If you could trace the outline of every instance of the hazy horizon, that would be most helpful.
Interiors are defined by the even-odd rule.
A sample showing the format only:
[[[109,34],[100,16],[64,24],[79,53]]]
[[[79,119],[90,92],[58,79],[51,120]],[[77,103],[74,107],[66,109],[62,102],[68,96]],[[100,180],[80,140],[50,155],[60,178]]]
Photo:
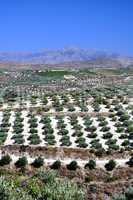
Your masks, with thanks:
[[[87,48],[86,46],[86,48],[78,46],[73,46],[69,45],[71,46],[66,46],[59,48],[60,47],[56,48],[55,47],[53,48],[45,48],[33,50],[16,50],[12,51],[14,50],[2,51],[0,49],[0,54],[24,54],[22,55],[31,54],[41,53],[45,52],[44,53],[48,51],[54,52],[55,51],[61,51],[65,50],[78,49],[81,51],[82,49],[87,51],[94,52],[92,51],[99,52],[103,52],[108,54],[112,54],[122,56],[129,57],[133,57],[133,54],[127,54],[118,52],[114,52],[107,49],[103,49],[91,48]]]

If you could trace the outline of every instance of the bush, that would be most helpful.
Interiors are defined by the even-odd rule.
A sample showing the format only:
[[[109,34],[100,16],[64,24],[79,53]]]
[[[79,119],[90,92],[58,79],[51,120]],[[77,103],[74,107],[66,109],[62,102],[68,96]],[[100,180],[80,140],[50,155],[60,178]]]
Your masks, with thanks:
[[[111,145],[116,144],[117,140],[118,139],[109,139],[104,143],[107,145]]]
[[[111,199],[113,200],[127,200],[125,196],[126,195],[121,194],[121,195],[116,196]]]
[[[89,145],[84,141],[79,141],[78,145],[77,146],[81,148],[85,148]]]
[[[56,161],[51,165],[51,169],[58,170],[56,169],[60,169],[61,165],[61,162],[62,161],[58,160]]]
[[[95,169],[96,165],[96,161],[94,160],[89,160],[89,161],[85,166],[85,168],[89,168],[90,170]]]
[[[77,187],[79,186],[75,183],[67,179],[61,181],[61,180],[56,177],[58,176],[52,173],[54,172],[49,172],[49,174],[43,175],[42,173],[43,179],[44,180],[45,178],[45,184],[43,190],[43,191],[40,198],[37,199],[47,200],[45,199],[53,200],[84,200],[85,198],[85,193],[81,187]]]
[[[129,167],[133,167],[133,158],[132,156],[129,160],[129,161],[126,162],[127,165],[129,165]]]
[[[103,126],[100,131],[105,132],[110,130],[110,127],[104,126]]]
[[[99,123],[99,126],[104,126],[108,125],[108,122],[107,121],[103,121]]]
[[[95,155],[98,157],[102,157],[105,152],[104,148],[101,148],[95,151]]]
[[[75,136],[79,137],[83,136],[83,132],[79,131],[81,130],[77,131],[77,129],[72,135],[74,138]]]
[[[91,148],[95,148],[97,150],[98,148],[98,150],[102,148],[102,144],[96,141],[93,142],[92,140],[91,147]]]
[[[89,176],[86,176],[85,179],[85,183],[89,183],[89,182],[93,181],[93,178]]]
[[[2,166],[10,164],[10,162],[13,160],[11,158],[8,154],[3,156],[2,157],[0,160],[0,166]]]
[[[97,184],[91,184],[89,185],[90,189],[91,194],[92,193],[96,193],[97,191]]]
[[[97,137],[97,133],[91,132],[93,133],[88,134],[87,137],[90,138],[96,138]]]
[[[117,128],[116,132],[119,133],[124,132],[124,127],[117,127]]]
[[[112,171],[116,166],[116,162],[114,160],[110,160],[109,162],[105,164],[105,167],[107,171]]]
[[[130,116],[128,114],[125,114],[121,115],[121,116],[119,120],[123,122],[127,120],[129,120]]]
[[[119,139],[124,139],[128,138],[128,135],[126,134],[121,134],[119,137]],[[130,140],[130,137],[129,138]]]
[[[15,180],[13,180],[8,177],[0,177],[0,200],[33,200],[33,198],[29,195],[27,191],[26,191],[21,187],[16,184]]]
[[[127,132],[129,133],[133,132],[133,125],[129,125],[127,128]]]
[[[133,198],[133,187],[129,187],[125,192],[125,194],[121,194],[113,197],[112,200],[132,200]]]
[[[36,168],[41,168],[39,167],[43,166],[44,162],[44,159],[40,157],[39,157],[37,158],[36,158],[32,164],[32,166]]]
[[[103,139],[108,139],[112,138],[113,134],[109,132],[108,132],[104,134],[103,135]]]
[[[129,140],[124,140],[121,145],[124,146],[128,146],[130,144]]]
[[[109,144],[108,147],[111,151],[111,149],[114,150],[119,150],[119,145],[113,144]]]
[[[92,132],[94,132],[98,129],[94,126],[89,127],[85,128],[85,131]]]
[[[71,161],[73,162],[69,162],[71,163],[67,165],[67,169],[70,170],[76,170],[78,167],[78,165],[76,161]]]
[[[61,135],[67,135],[68,134],[68,130],[66,129],[61,129],[58,134]]]
[[[9,200],[10,196],[9,191],[9,184],[7,182],[6,183],[4,179],[2,179],[4,180],[0,179],[0,199],[3,200]]]
[[[20,158],[16,161],[15,166],[18,168],[25,168],[28,163],[28,161],[26,157],[25,156]]]
[[[130,187],[126,190],[125,195],[127,200],[132,200],[133,198],[133,187]]]
[[[107,182],[113,182],[119,179],[118,178],[117,176],[107,175],[106,179],[104,180]]]
[[[68,112],[74,112],[75,111],[75,107],[69,107],[68,110]]]
[[[85,142],[85,138],[83,137],[78,137],[75,142],[76,143]]]

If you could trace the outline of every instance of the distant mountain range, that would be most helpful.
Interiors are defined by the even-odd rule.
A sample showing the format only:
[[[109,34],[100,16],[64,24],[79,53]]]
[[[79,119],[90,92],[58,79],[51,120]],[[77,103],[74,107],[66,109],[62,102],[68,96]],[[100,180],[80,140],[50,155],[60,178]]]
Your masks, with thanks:
[[[17,52],[13,53],[9,52],[1,52],[0,55],[0,63],[7,63],[11,62],[20,63],[40,64],[61,65],[78,65],[82,63],[84,65],[96,66],[105,67],[122,67],[133,66],[133,57],[122,56],[118,54],[106,52],[107,51],[102,51],[94,49],[90,49],[72,48],[62,48],[64,49],[54,50],[46,50],[39,52],[27,52],[23,53]]]

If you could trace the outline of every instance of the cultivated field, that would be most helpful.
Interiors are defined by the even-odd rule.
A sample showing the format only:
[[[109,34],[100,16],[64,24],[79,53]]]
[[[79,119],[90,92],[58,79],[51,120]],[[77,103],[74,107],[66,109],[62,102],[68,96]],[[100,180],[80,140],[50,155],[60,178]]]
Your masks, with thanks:
[[[68,92],[65,94],[52,94],[43,96],[31,96],[30,99],[24,99],[22,98],[13,102],[1,102],[0,113],[0,142],[2,146],[16,145],[20,145],[38,147],[51,147],[77,149],[86,149],[90,151],[100,152],[104,154],[106,151],[110,152],[125,151],[123,150],[130,151],[133,145],[133,109],[133,103],[131,98],[118,94],[111,97],[106,95],[99,96],[91,95],[88,93]]]
[[[121,192],[122,188],[130,186],[130,181],[132,181],[133,151],[133,116],[132,73],[129,77],[128,71],[122,70],[118,73],[118,70],[109,69],[97,69],[89,71],[87,69],[78,71],[73,70],[69,72],[65,70],[31,71],[2,72],[0,83],[0,169],[20,173],[29,172],[32,176],[34,171],[38,173],[38,168],[44,171],[51,169],[57,170],[62,177],[66,177],[72,179],[76,179],[76,184],[83,184],[87,193],[86,199],[95,200],[111,199],[114,191]],[[96,196],[93,195],[93,190],[96,190]],[[84,194],[81,199],[85,199]],[[107,75],[108,70],[111,72]]]

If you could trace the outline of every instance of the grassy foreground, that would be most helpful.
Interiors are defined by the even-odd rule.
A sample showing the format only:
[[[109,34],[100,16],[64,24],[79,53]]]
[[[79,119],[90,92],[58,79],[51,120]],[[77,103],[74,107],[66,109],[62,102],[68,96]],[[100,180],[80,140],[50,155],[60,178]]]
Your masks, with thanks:
[[[28,177],[20,175],[11,175],[9,174],[0,176],[0,200],[51,200],[84,200],[85,198],[85,193],[82,188],[75,183],[70,180],[66,179],[64,179],[58,176],[57,172],[50,170],[51,171],[41,172],[41,171],[35,174],[34,176]]]

